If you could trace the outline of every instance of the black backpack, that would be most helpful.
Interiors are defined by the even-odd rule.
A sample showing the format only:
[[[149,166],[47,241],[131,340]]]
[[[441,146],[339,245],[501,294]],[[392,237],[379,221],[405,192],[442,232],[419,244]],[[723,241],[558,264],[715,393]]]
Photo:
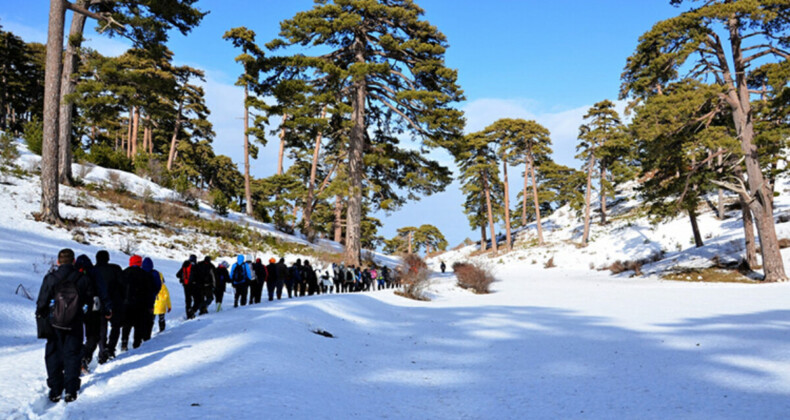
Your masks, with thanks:
[[[79,294],[75,280],[79,277],[80,273],[76,272],[70,275],[65,279],[59,281],[53,289],[53,301],[50,316],[50,321],[53,328],[64,330],[72,330],[80,310]]]
[[[245,268],[244,264],[238,264],[233,268],[232,279],[232,283],[235,285],[240,285],[244,283],[247,279],[246,278]]]

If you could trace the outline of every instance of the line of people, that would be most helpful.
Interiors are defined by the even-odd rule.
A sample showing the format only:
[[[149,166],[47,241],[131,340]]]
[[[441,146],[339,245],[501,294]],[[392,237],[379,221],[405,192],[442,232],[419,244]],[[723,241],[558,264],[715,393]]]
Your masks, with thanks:
[[[76,400],[80,386],[80,373],[89,373],[89,365],[98,346],[98,363],[102,364],[114,358],[119,338],[122,351],[126,351],[133,330],[132,347],[136,348],[150,339],[157,316],[160,333],[166,328],[165,314],[171,312],[172,306],[163,274],[155,269],[151,258],[131,255],[127,269],[111,262],[107,250],[97,252],[94,265],[87,255],[74,256],[72,249],[63,249],[58,253],[57,266],[44,277],[37,301],[36,314],[39,338],[47,340],[45,355],[50,400],[57,403],[65,390],[65,401],[70,402]],[[221,311],[227,283],[234,288],[234,307],[261,303],[263,291],[267,291],[269,301],[282,299],[284,289],[288,298],[325,293],[342,293],[398,287],[397,275],[393,276],[388,267],[362,268],[333,263],[330,270],[314,269],[309,261],[298,259],[289,267],[283,258],[271,258],[266,265],[259,259],[238,255],[233,266],[224,261],[216,267],[209,256],[198,262],[196,255],[190,255],[175,275],[184,288],[186,319],[208,313],[211,302],[216,302],[216,312]]]
[[[44,277],[36,305],[36,314],[39,338],[46,339],[45,361],[48,375],[49,399],[54,402],[59,401],[64,391],[66,402],[75,401],[80,387],[80,372],[87,372],[97,347],[99,364],[114,358],[119,338],[122,352],[128,350],[128,342],[133,329],[133,347],[137,348],[145,341],[150,339],[156,316],[158,316],[160,333],[165,329],[165,314],[172,309],[168,290],[163,275],[155,269],[151,259],[136,255],[130,256],[128,268],[122,269],[119,265],[109,262],[110,256],[106,250],[97,251],[95,266],[88,256],[83,254],[75,258],[73,250],[65,248],[58,253],[57,266]]]

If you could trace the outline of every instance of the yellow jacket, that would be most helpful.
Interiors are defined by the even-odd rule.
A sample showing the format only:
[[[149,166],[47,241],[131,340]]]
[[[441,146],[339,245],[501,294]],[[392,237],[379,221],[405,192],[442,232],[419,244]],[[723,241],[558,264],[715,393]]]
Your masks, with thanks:
[[[169,292],[165,284],[164,279],[162,279],[161,289],[156,299],[154,307],[154,314],[157,315],[164,314],[172,308]]]

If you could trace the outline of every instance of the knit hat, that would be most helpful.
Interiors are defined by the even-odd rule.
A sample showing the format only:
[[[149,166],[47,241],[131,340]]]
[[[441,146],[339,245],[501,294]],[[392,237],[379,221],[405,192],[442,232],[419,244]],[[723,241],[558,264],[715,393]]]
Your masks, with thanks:
[[[276,263],[276,259],[272,257],[272,258],[269,259],[269,263],[273,264]]]
[[[138,255],[133,255],[132,257],[131,255],[129,262],[129,266],[135,266],[140,267],[142,264],[142,257]]]

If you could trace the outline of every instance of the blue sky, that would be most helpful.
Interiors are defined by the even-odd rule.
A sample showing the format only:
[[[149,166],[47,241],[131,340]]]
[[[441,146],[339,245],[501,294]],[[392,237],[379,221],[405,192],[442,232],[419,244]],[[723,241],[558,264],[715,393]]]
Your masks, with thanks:
[[[447,36],[450,46],[446,56],[447,66],[459,70],[459,83],[465,92],[467,101],[459,105],[466,113],[468,131],[479,130],[501,117],[534,119],[551,130],[555,161],[579,168],[580,162],[574,160],[576,136],[583,115],[592,104],[603,99],[617,100],[620,74],[627,58],[636,46],[638,38],[656,22],[679,13],[667,0],[561,0],[549,1],[527,0],[416,0],[426,13],[424,17]],[[279,22],[313,6],[313,0],[223,0],[203,0],[197,6],[209,12],[202,24],[187,36],[173,32],[169,45],[178,64],[188,64],[207,71],[207,100],[217,136],[214,142],[217,153],[229,155],[237,162],[242,162],[241,89],[232,85],[242,68],[233,61],[238,52],[220,37],[226,30],[238,26],[245,26],[256,31],[260,45],[273,39],[279,31]],[[463,198],[455,182],[444,192],[408,205],[391,215],[378,215],[384,223],[383,235],[391,238],[399,227],[429,223],[439,227],[453,247],[467,237],[479,238],[479,231],[470,228],[461,208]],[[0,25],[29,41],[45,42],[49,2],[42,0],[20,1],[0,0]],[[272,139],[253,164],[252,174],[263,178],[275,172],[278,140]],[[106,54],[120,54],[128,46],[123,40],[107,38],[88,30],[89,45]],[[510,173],[513,200],[523,184],[520,167]],[[435,152],[436,159],[453,165],[445,152]]]

